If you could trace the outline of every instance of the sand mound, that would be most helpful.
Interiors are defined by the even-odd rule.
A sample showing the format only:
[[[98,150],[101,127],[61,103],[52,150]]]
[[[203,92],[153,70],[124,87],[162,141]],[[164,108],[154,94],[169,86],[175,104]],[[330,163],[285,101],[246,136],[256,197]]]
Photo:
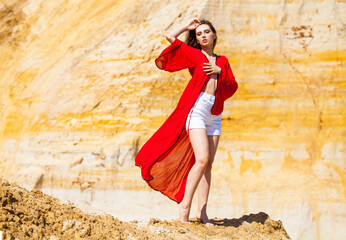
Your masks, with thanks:
[[[281,222],[272,220],[264,213],[253,214],[245,216],[239,219],[213,219],[215,227],[208,227],[194,220],[192,225],[182,224],[176,221],[163,221],[156,219],[152,219],[148,222],[133,221],[131,222],[122,222],[110,215],[93,215],[84,213],[70,203],[64,204],[59,200],[45,194],[38,190],[28,191],[15,184],[11,184],[6,181],[1,179],[1,183],[0,200],[1,198],[0,230],[3,231],[3,239],[45,239],[49,240],[58,239],[290,239]]]

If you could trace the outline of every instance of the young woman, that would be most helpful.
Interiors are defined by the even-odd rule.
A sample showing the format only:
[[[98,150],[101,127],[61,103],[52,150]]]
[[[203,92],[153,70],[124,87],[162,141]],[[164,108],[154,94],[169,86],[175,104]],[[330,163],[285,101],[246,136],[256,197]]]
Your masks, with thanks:
[[[221,133],[221,114],[223,110],[224,101],[232,96],[236,91],[238,86],[226,57],[216,55],[213,51],[217,38],[215,29],[209,21],[194,19],[186,26],[174,31],[165,37],[172,44],[165,49],[155,61],[158,68],[166,71],[173,72],[188,68],[192,77],[185,89],[174,111],[163,124],[143,146],[138,153],[135,160],[136,165],[140,167],[142,172],[142,177],[152,188],[161,192],[179,204],[179,220],[184,223],[189,222],[189,216],[192,199],[196,189],[198,188],[198,206],[196,217],[208,225],[212,225],[206,212],[211,179],[211,169]],[[185,31],[189,31],[186,43],[180,41],[177,37]]]

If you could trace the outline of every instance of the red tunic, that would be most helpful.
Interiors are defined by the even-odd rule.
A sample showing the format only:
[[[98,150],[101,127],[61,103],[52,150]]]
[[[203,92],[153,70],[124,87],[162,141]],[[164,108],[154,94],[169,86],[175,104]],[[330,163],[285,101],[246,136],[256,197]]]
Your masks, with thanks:
[[[182,201],[184,195],[187,177],[189,172],[195,161],[194,153],[187,132],[185,128],[185,124],[188,114],[211,75],[206,75],[203,69],[204,64],[209,62],[206,56],[198,49],[189,46],[183,42],[176,38],[174,42],[164,50],[155,61],[158,68],[166,71],[173,72],[188,68],[192,77],[188,83],[175,109],[163,124],[142,147],[136,156],[135,160],[135,164],[141,168],[142,178],[147,182],[150,187],[161,192],[171,199],[179,203]],[[231,69],[227,58],[223,56],[217,56],[216,63],[222,70],[218,77],[217,86],[215,96],[215,102],[210,113],[217,116],[223,112],[224,101],[232,96],[236,91],[238,86]]]

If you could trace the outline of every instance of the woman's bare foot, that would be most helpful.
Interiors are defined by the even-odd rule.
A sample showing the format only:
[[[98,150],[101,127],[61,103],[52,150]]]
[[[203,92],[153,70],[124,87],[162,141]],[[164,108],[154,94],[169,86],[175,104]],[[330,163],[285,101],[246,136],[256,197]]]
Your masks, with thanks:
[[[189,216],[190,208],[183,205],[185,204],[181,203],[179,205],[179,221],[182,223],[190,223],[189,220]]]
[[[215,225],[211,222],[206,213],[197,213],[196,216],[196,218],[204,224],[209,227],[209,226],[213,226]]]

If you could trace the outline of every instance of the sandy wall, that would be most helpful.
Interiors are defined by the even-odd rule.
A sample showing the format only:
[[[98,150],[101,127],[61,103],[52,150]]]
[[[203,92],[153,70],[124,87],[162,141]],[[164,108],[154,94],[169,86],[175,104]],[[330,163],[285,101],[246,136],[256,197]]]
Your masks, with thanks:
[[[164,37],[165,33],[196,17],[211,19],[218,32],[218,43],[215,52],[228,58],[239,85],[239,91],[226,103],[222,118],[222,134],[214,165],[209,212],[210,217],[231,218],[264,211],[274,219],[281,219],[291,239],[342,239],[346,214],[345,115],[345,15],[346,5],[344,1],[147,1],[98,1],[94,0],[46,1],[8,1],[0,4],[0,161],[1,176],[28,188],[37,188],[61,199],[71,200],[84,209],[92,211],[105,211],[123,219],[157,217],[174,219],[177,215],[177,205],[161,194],[149,189],[141,179],[138,168],[134,166],[134,158],[139,149],[163,122],[174,108],[189,78],[187,70],[170,75],[157,69],[153,60],[168,44]]]

